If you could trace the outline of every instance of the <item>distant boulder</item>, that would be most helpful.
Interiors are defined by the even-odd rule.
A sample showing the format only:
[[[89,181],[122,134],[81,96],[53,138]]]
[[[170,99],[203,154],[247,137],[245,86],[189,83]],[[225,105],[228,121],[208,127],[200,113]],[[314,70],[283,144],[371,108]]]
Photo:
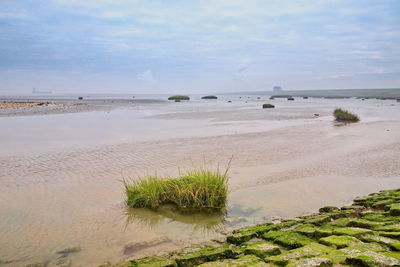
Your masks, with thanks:
[[[218,99],[218,97],[213,95],[207,95],[209,96],[204,96],[200,99]]]
[[[181,95],[173,95],[175,96],[171,96],[167,99],[170,100],[190,100],[190,97],[189,96]]]
[[[271,104],[263,104],[262,107],[263,109],[268,108],[274,108],[275,106]]]

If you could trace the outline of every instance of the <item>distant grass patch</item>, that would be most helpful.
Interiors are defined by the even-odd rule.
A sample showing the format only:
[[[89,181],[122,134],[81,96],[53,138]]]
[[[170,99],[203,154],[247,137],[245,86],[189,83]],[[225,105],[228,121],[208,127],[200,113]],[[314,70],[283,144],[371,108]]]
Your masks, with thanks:
[[[274,108],[275,106],[271,104],[263,104],[262,107],[263,109],[268,108]]]
[[[172,203],[182,210],[220,210],[226,208],[227,190],[228,167],[225,172],[216,171],[212,171],[205,169],[201,169],[189,172],[177,178],[163,178],[155,176],[151,176],[146,178],[130,182],[124,181],[125,190],[127,197],[126,203],[129,207],[138,208],[144,208],[157,209],[160,205]]]
[[[336,121],[342,121],[355,122],[359,121],[359,117],[358,116],[347,111],[339,108],[338,108],[334,110],[333,115],[335,117]]]
[[[200,99],[218,99],[218,97],[213,95],[207,95],[209,96],[204,96]]]
[[[170,100],[190,100],[190,97],[189,96],[181,95],[173,95],[175,96],[171,96],[167,99]]]

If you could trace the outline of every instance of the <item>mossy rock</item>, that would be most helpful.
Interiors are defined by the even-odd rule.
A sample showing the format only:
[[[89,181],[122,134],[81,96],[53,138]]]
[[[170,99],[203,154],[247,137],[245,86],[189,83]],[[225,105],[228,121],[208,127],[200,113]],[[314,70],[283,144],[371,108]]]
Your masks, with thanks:
[[[379,232],[377,233],[381,236],[393,238],[400,239],[400,232]]]
[[[400,241],[390,238],[382,236],[375,235],[371,234],[372,235],[364,235],[360,237],[361,240],[365,242],[373,242],[384,245],[388,246],[391,250],[398,251],[400,251]]]
[[[263,104],[262,107],[263,109],[270,108],[275,108],[275,106],[271,104]]]
[[[380,225],[374,228],[374,230],[380,231],[395,232],[400,232],[400,224],[394,224],[390,225]]]
[[[333,251],[333,249],[323,245],[313,242],[303,247],[291,250],[284,253],[280,255],[272,256],[265,258],[265,261],[268,262],[281,266],[283,266],[287,265],[291,260],[292,264],[294,260],[305,258],[318,257],[327,255]]]
[[[347,218],[341,218],[339,219],[338,219],[328,223],[327,225],[332,226],[344,227],[348,226],[351,220]]]
[[[371,205],[371,207],[375,209],[384,210],[386,211],[390,209],[390,205],[394,203],[395,202],[391,199],[387,199],[385,200],[381,200],[376,202]]]
[[[354,209],[347,209],[345,210],[336,211],[329,213],[328,213],[330,217],[334,220],[340,219],[343,218],[358,218],[359,216],[359,211],[358,211]]]
[[[359,252],[356,250],[354,250],[353,253],[348,253],[350,254],[346,259],[346,263],[351,265],[360,266],[400,266],[400,262],[398,259],[391,257],[386,256],[372,251],[363,252]]]
[[[339,208],[332,206],[326,206],[319,209],[320,214],[321,213],[323,213],[330,212],[339,211]]]
[[[281,250],[279,246],[263,241],[258,241],[260,242],[249,243],[251,244],[246,244],[244,251],[245,254],[252,254],[257,256],[261,258],[264,258],[268,256],[276,255],[281,254]]]
[[[331,236],[320,238],[319,241],[320,243],[328,246],[332,246],[338,248],[343,248],[355,243],[360,242],[361,241],[356,238],[351,236],[343,236],[331,235]]]
[[[312,257],[314,258],[309,258],[297,260],[289,261],[289,262],[287,266],[290,267],[329,267],[333,265],[333,264],[331,260],[327,258],[317,257]]]
[[[171,259],[161,258],[143,258],[145,259],[132,260],[130,261],[128,266],[131,267],[173,267],[177,266],[176,262],[175,261]]]
[[[272,266],[259,259],[257,256],[251,255],[243,255],[236,259],[228,259],[221,261],[210,262],[204,263],[197,266],[206,267],[236,267],[234,266],[241,267],[248,267],[252,266],[259,267],[265,267]]]
[[[362,219],[370,221],[379,222],[400,222],[400,217],[398,216],[390,216],[386,213],[381,213],[370,212],[362,214]]]
[[[353,210],[358,212],[362,211],[366,209],[366,207],[359,205],[353,205],[349,206],[345,206],[341,207],[341,210]]]
[[[348,224],[348,226],[355,227],[365,228],[369,229],[373,229],[377,227],[382,226],[385,224],[381,222],[376,222],[363,219],[351,219]]]
[[[190,100],[190,97],[189,96],[181,95],[173,95],[175,96],[171,96],[167,99],[170,100]]]
[[[372,231],[368,229],[353,227],[344,227],[342,228],[337,228],[333,230],[333,234],[336,235],[344,235],[357,237],[362,235],[365,234],[372,233]]]
[[[311,224],[303,224],[293,229],[294,232],[310,237],[314,237],[316,232],[317,228],[315,225]]]
[[[214,261],[219,259],[228,258],[232,258],[234,255],[232,249],[227,246],[223,246],[221,247],[207,247],[198,251],[184,255],[180,257],[175,259],[176,263],[181,267],[192,266],[196,266],[203,263],[210,261]]]
[[[270,223],[265,223],[267,224],[262,224],[254,226],[244,228],[237,230],[234,231],[233,234],[228,236],[227,238],[227,242],[238,245],[239,244],[246,242],[255,237],[261,237],[263,233],[265,233],[271,230],[276,230],[280,228],[278,225]]]
[[[263,235],[264,239],[270,240],[277,244],[281,245],[287,248],[298,248],[306,245],[314,241],[311,239],[305,236],[294,232],[286,231],[276,231],[274,232],[269,232]]]
[[[400,216],[400,204],[396,203],[398,204],[392,204],[390,207],[389,214],[392,216]]]
[[[307,223],[318,225],[320,225],[324,224],[328,222],[331,222],[331,217],[329,216],[321,216],[308,220],[304,221]]]

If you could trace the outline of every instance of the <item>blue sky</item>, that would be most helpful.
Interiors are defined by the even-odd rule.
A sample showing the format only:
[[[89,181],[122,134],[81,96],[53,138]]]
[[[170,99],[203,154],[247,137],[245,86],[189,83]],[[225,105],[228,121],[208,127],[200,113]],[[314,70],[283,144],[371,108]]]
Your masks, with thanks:
[[[261,1],[211,0],[196,1],[160,0],[0,0],[0,94],[19,94],[30,93],[33,87],[58,93],[190,93],[270,90],[275,84],[289,90],[343,88],[369,88],[400,87],[400,0],[292,0]]]

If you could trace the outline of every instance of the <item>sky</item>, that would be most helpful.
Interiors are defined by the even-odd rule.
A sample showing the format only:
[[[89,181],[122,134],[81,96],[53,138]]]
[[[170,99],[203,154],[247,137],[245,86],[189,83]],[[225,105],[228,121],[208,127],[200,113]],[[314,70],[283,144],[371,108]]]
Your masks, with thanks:
[[[0,94],[31,94],[32,88],[55,93],[106,93],[121,94],[193,93],[271,90],[274,85],[282,86],[284,90],[363,88],[400,88],[400,0],[249,0],[245,1],[231,0],[9,0],[0,0]]]

